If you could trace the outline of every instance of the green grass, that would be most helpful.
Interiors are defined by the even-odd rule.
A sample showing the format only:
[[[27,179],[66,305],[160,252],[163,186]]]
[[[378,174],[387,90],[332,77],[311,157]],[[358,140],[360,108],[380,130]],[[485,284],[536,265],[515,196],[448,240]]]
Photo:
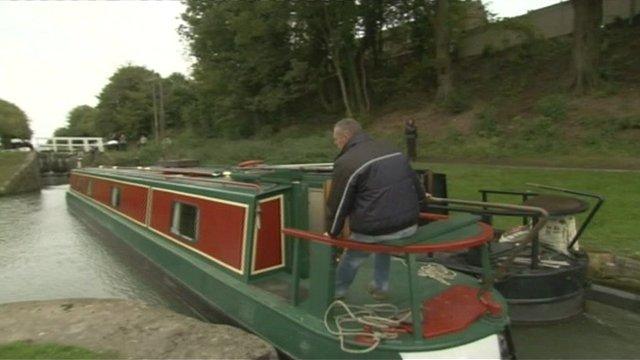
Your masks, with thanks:
[[[0,151],[0,186],[1,186],[10,179],[25,161],[29,153],[25,152],[16,152]]]
[[[0,345],[0,359],[108,359],[115,358],[115,354],[109,353],[94,352],[80,347],[51,344],[37,344],[25,342],[15,342],[7,344]]]
[[[580,242],[586,249],[595,250],[610,251],[614,253],[640,257],[640,227],[638,221],[640,214],[638,203],[640,196],[640,172],[606,172],[590,170],[528,169],[480,165],[457,164],[425,164],[433,170],[447,174],[449,197],[476,200],[480,200],[479,189],[523,190],[529,188],[525,183],[535,183],[600,194],[607,199],[583,235]],[[517,202],[518,198],[494,196],[490,201],[504,201]],[[578,220],[585,219],[583,214]]]

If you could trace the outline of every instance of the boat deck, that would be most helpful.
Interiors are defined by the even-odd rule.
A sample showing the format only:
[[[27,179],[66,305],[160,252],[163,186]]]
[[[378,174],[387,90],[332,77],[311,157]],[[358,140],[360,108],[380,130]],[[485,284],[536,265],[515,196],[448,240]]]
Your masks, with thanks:
[[[366,260],[361,266],[348,294],[343,301],[350,306],[360,306],[374,304],[389,304],[393,305],[402,311],[408,311],[411,307],[409,286],[407,276],[407,267],[403,258],[392,256],[390,275],[390,285],[389,298],[383,301],[377,301],[367,291],[368,285],[373,277],[373,256]],[[461,285],[473,288],[480,288],[479,280],[474,277],[461,273],[455,273],[454,277],[447,281],[451,284],[446,284],[426,276],[420,278],[417,291],[421,299],[426,302],[442,294],[456,285]],[[290,301],[292,295],[291,282],[291,275],[283,272],[272,276],[256,280],[251,284],[279,297],[284,301]],[[486,316],[475,322],[467,328],[473,332],[479,330],[482,326],[492,322],[492,316]],[[304,279],[301,283],[300,299],[302,307],[308,299],[308,284]],[[448,338],[460,335],[454,332],[436,336],[427,341],[446,342]],[[491,296],[502,308],[506,310],[506,301],[493,289]],[[412,341],[412,334],[401,334],[394,342]],[[458,313],[465,309],[451,309],[451,314]],[[421,262],[421,266],[429,263]],[[412,322],[409,317],[406,322]]]

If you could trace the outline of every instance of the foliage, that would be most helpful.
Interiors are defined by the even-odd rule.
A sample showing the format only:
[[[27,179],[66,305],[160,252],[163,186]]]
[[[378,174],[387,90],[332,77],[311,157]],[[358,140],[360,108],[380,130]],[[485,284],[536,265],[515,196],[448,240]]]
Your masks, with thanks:
[[[0,359],[105,359],[116,358],[115,354],[111,353],[103,353],[91,351],[80,347],[52,344],[38,344],[27,342],[14,342],[8,344],[0,345]]]
[[[69,112],[67,119],[67,126],[55,130],[54,136],[76,136],[83,137],[87,136],[89,137],[98,135],[95,128],[97,111],[93,107],[86,105],[82,105],[74,108]]]
[[[162,79],[163,98],[165,114],[165,127],[168,129],[180,129],[192,126],[190,122],[194,114],[195,109],[196,97],[194,91],[192,82],[183,75],[179,73],[174,73]]]
[[[290,25],[292,5],[289,1],[277,2],[266,1],[248,2],[213,2],[202,0],[189,0],[183,18],[188,25],[181,32],[189,42],[197,62],[194,66],[194,75],[199,106],[199,114],[209,126],[198,125],[202,128],[208,128],[209,136],[222,131],[231,136],[251,136],[261,121],[267,124],[278,122],[287,106],[307,90],[307,62],[295,60],[296,44],[292,42],[296,35]]]
[[[98,98],[96,121],[96,131],[101,135],[107,137],[113,137],[123,133],[129,138],[136,138],[143,134],[151,134],[154,122],[153,101],[153,87],[158,78],[158,74],[144,67],[128,65],[121,67],[110,77],[109,82],[102,90]]]
[[[29,120],[23,111],[13,103],[0,99],[0,137],[2,140],[2,145],[7,147],[11,138],[30,139],[32,135],[32,131],[29,126]]]
[[[536,103],[535,109],[540,115],[556,120],[564,120],[567,116],[567,112],[568,108],[567,101],[566,97],[563,95],[556,94],[550,95],[544,97]]]
[[[466,111],[471,108],[471,97],[468,92],[461,88],[457,88],[452,92],[450,93],[446,100],[444,100],[441,104],[443,107],[453,114],[458,114]]]
[[[496,108],[493,106],[488,106],[476,115],[476,120],[474,126],[476,134],[481,137],[491,137],[497,135],[499,130],[496,116]]]
[[[266,127],[274,131],[290,122],[291,115],[313,107],[316,113],[323,112],[365,118],[372,108],[379,105],[411,84],[427,89],[435,84],[435,72],[431,59],[434,52],[432,23],[434,2],[417,0],[387,0],[303,1],[299,0],[218,2],[203,0],[186,0],[187,9],[183,16],[186,24],[181,31],[197,61],[194,67],[194,90],[197,103],[192,112],[197,118],[192,123],[199,133],[237,138],[247,137],[257,133],[264,134],[259,128]],[[454,35],[459,34],[468,8],[478,7],[479,2],[467,0],[450,0]],[[411,58],[421,65],[408,67],[396,56],[403,49],[411,49]],[[454,98],[452,107],[458,109],[462,102]]]

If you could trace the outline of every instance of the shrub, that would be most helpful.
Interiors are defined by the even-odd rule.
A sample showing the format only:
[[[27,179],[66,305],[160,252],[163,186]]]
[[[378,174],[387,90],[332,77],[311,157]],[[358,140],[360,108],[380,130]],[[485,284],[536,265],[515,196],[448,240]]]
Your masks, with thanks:
[[[564,120],[567,115],[567,101],[564,95],[555,94],[557,95],[552,95],[546,96],[541,99],[536,103],[535,110],[542,116],[556,120]]]
[[[469,94],[465,91],[457,89],[450,93],[448,99],[443,102],[442,106],[452,113],[455,114],[461,113],[470,109],[471,107],[471,98]]]
[[[476,134],[481,137],[488,138],[497,135],[499,132],[498,124],[496,118],[496,110],[494,106],[489,106],[482,110],[480,113],[476,114],[476,118],[474,126]]]
[[[627,116],[625,117],[612,119],[612,124],[615,126],[616,130],[620,131],[632,129],[640,129],[640,116]]]

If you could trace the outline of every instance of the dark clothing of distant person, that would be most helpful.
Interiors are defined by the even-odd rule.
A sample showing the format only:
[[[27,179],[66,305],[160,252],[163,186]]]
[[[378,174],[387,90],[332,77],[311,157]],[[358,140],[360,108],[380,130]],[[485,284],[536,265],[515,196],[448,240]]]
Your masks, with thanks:
[[[425,193],[416,174],[404,154],[387,145],[374,140],[364,132],[359,132],[348,141],[334,162],[333,181],[327,205],[327,233],[333,237],[338,237],[348,216],[350,229],[355,233],[375,236],[393,233],[417,224],[419,215],[419,203],[425,200]]]
[[[418,134],[417,133],[417,128],[414,122],[411,120],[406,122],[405,123],[405,127],[404,132],[406,141],[407,151],[407,156],[413,161],[415,161],[417,157],[416,143]]]

